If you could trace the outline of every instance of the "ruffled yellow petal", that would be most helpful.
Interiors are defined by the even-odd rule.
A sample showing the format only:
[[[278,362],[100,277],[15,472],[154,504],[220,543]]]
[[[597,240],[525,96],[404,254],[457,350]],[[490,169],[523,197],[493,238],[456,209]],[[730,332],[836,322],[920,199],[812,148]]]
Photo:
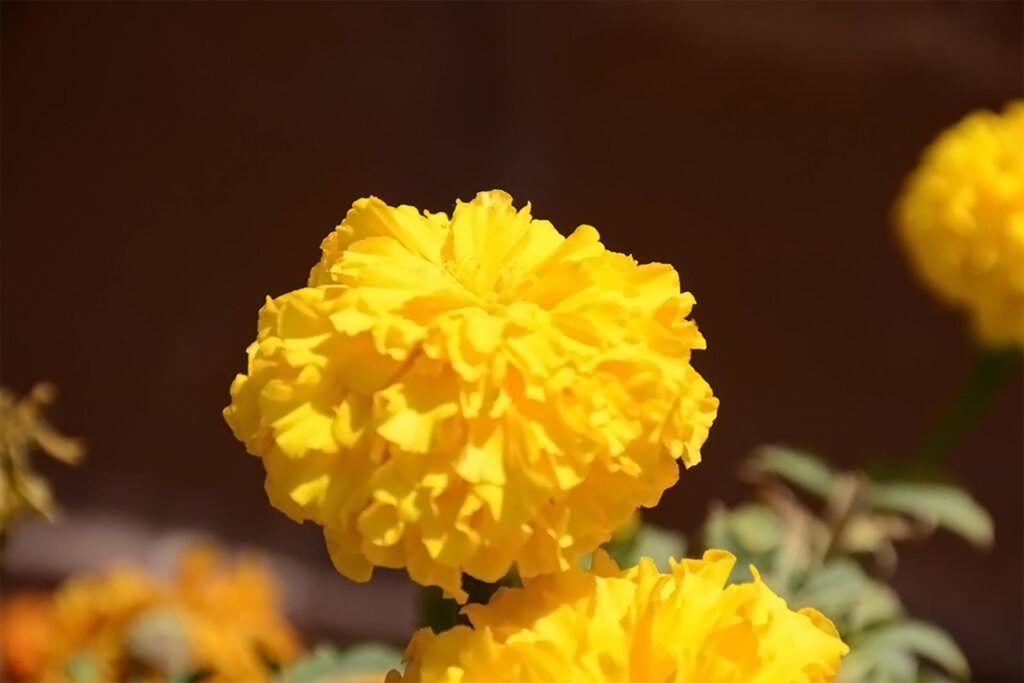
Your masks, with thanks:
[[[602,552],[597,552],[591,573],[577,568],[527,581],[523,589],[500,589],[487,605],[470,605],[463,609],[473,627],[459,626],[438,635],[426,628],[416,633],[407,649],[405,674],[390,672],[388,683],[467,683],[491,681],[574,681],[593,683],[631,681],[672,681],[683,683],[826,683],[836,677],[841,658],[848,650],[827,618],[812,610],[793,611],[757,578],[751,583],[726,585],[735,560],[728,552],[712,550],[700,560],[675,561],[670,572],[662,575],[648,558],[623,572]]]

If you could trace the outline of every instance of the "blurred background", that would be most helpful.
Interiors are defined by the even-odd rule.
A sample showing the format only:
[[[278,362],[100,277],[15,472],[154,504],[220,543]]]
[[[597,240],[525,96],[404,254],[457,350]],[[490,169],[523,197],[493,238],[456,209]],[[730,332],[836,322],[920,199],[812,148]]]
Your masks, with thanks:
[[[197,532],[268,551],[284,578],[290,614],[307,633],[338,639],[377,637],[403,643],[413,623],[412,588],[401,575],[382,573],[371,585],[354,585],[332,571],[317,526],[293,524],[264,500],[262,466],[236,442],[220,416],[233,374],[242,370],[262,299],[302,286],[324,237],[358,196],[444,211],[482,189],[503,188],[566,233],[581,222],[596,225],[610,249],[674,264],[699,302],[694,315],[710,344],[694,361],[723,402],[703,459],[649,516],[660,525],[693,531],[713,498],[737,502],[745,491],[734,475],[738,461],[759,443],[781,442],[815,451],[844,466],[907,456],[968,371],[970,347],[960,314],[944,309],[914,281],[893,238],[888,214],[903,177],[935,134],[976,107],[999,108],[1024,90],[1024,6],[1021,2],[528,4],[14,3],[2,4],[2,357],[2,384],[26,393],[38,379],[52,380],[62,392],[53,420],[64,432],[86,438],[90,452],[82,468],[42,462],[66,513],[59,525],[25,521],[10,537],[4,589],[45,584],[122,557],[150,563]],[[965,648],[978,681],[1024,681],[1019,645],[1024,639],[1024,508],[1024,390],[1019,375],[949,461],[959,481],[995,515],[996,546],[982,554],[949,535],[903,551],[895,583],[913,614],[944,624]]]

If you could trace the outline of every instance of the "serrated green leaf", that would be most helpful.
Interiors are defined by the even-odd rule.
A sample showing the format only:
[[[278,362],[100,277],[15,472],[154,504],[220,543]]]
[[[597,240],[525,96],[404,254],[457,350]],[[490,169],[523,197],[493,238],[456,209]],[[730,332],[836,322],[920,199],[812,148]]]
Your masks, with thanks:
[[[823,498],[829,497],[833,492],[838,480],[838,474],[820,458],[808,453],[779,446],[764,446],[756,452],[750,464],[758,471],[776,475],[809,492]]]
[[[289,665],[276,674],[273,683],[332,683],[344,676],[382,672],[401,667],[402,653],[398,649],[384,643],[366,642],[342,649],[331,646],[321,646],[303,658]]]
[[[900,650],[926,659],[938,665],[957,678],[967,679],[971,673],[966,658],[956,643],[945,631],[934,625],[923,621],[908,620],[881,626],[871,630],[864,639],[864,644],[872,648],[888,650]]]
[[[939,483],[938,482],[882,482],[873,484],[870,493],[870,503],[876,509],[900,513],[946,529],[959,535],[977,546],[988,547],[993,543],[993,522],[987,511],[964,490],[954,486]]]

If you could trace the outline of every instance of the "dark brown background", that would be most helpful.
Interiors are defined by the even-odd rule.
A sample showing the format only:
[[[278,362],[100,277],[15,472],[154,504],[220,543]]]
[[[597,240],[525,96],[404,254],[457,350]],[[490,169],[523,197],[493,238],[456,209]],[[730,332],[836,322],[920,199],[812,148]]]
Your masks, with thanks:
[[[219,417],[233,373],[241,369],[263,296],[301,286],[323,237],[355,198],[368,194],[440,211],[481,189],[503,187],[566,231],[584,221],[598,226],[610,248],[675,264],[700,303],[695,314],[711,345],[696,361],[723,401],[702,465],[686,475],[652,516],[661,523],[692,530],[713,497],[736,502],[744,491],[732,479],[737,460],[756,444],[778,441],[817,449],[845,466],[911,449],[965,372],[969,348],[958,316],[943,309],[911,280],[886,218],[901,179],[931,136],[976,106],[998,107],[1022,92],[1022,3],[880,3],[876,4],[233,4],[2,4],[2,382],[25,391],[36,378],[53,378],[63,391],[58,424],[89,439],[89,465],[72,472],[49,466],[71,515],[126,517],[150,528],[200,527],[235,543],[257,543],[296,561],[323,568],[327,561],[316,528],[294,526],[265,503],[258,460],[246,457]],[[1022,680],[1022,384],[1019,377],[951,458],[955,471],[996,516],[998,546],[984,555],[949,537],[905,551],[897,582],[914,613],[946,623],[968,650],[979,680]],[[26,535],[19,547],[74,564],[70,550]],[[386,583],[348,589],[348,612],[388,589]]]

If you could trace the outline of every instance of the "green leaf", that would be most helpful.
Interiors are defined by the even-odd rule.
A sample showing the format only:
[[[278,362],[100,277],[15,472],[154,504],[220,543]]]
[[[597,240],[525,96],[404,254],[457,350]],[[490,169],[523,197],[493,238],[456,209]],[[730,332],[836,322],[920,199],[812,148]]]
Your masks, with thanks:
[[[733,535],[738,543],[747,551],[756,555],[761,555],[773,551],[781,544],[783,537],[783,530],[777,515],[764,505],[747,504],[734,509],[729,516],[728,522]]]
[[[865,637],[864,644],[871,648],[904,651],[926,659],[938,665],[957,678],[966,679],[970,676],[970,669],[965,656],[955,642],[945,631],[930,623],[914,620],[908,620],[881,626],[871,630]]]
[[[736,553],[731,546],[737,544],[728,523],[731,511],[718,504],[714,504],[703,527],[703,545],[707,548],[721,548]]]
[[[331,683],[345,676],[383,672],[401,667],[402,653],[398,649],[386,644],[373,642],[365,642],[342,649],[331,646],[321,646],[306,656],[281,670],[273,679],[274,683]]]
[[[864,648],[851,647],[851,651],[842,661],[835,683],[864,683],[870,680],[870,676],[877,663],[876,653],[870,649]]]
[[[731,580],[738,582],[752,580],[748,565],[754,564],[773,589],[785,593],[789,584],[780,580],[776,573],[784,532],[783,525],[777,514],[765,504],[748,503],[731,510],[717,506],[712,509],[703,529],[704,547],[709,548],[721,548],[734,554],[737,560]]]
[[[827,564],[820,569],[809,574],[804,582],[794,603],[795,607],[813,606],[831,619],[836,620],[844,620],[853,609],[865,590],[869,580],[859,565],[849,559],[838,559]]]
[[[879,648],[875,657],[875,664],[871,680],[881,683],[915,683],[919,672],[919,664],[912,653],[895,648]]]
[[[643,524],[638,531],[636,541],[633,545],[631,562],[624,566],[633,566],[643,557],[650,557],[662,572],[670,572],[669,559],[681,559],[686,553],[686,542],[684,537],[678,532]]]
[[[735,553],[741,553],[753,556],[761,556],[776,551],[782,543],[784,531],[778,515],[770,508],[761,504],[749,503],[730,510],[719,507],[713,509],[705,526],[704,533],[707,547],[724,548]]]
[[[941,483],[904,481],[906,482],[882,482],[873,484],[870,491],[870,503],[876,509],[897,512],[948,530],[959,535],[977,546],[990,547],[993,541],[993,522],[987,511],[965,491],[957,487]]]
[[[835,683],[916,683],[919,670],[918,662],[911,653],[901,650],[863,644],[858,646],[851,644],[851,652],[843,661]]]
[[[757,471],[778,476],[807,491],[823,498],[829,497],[833,493],[839,477],[821,458],[808,453],[778,446],[766,446],[757,450],[750,464]]]
[[[902,615],[902,606],[895,592],[888,586],[870,577],[859,564],[849,558],[839,558],[828,563],[820,569],[809,573],[793,600],[793,607],[813,606],[834,621],[845,637],[850,637],[870,626],[892,620]]]
[[[665,529],[642,523],[633,535],[627,538],[607,542],[603,548],[621,568],[628,568],[636,565],[642,557],[650,557],[661,571],[669,571],[669,558],[680,559],[685,555],[686,547],[685,537],[677,531]],[[592,561],[591,554],[586,554],[580,561],[583,569],[589,569]]]
[[[854,632],[859,631],[871,626],[896,619],[903,614],[903,607],[895,591],[885,584],[869,579],[849,614],[848,621],[849,628]]]
[[[930,670],[921,671],[918,681],[915,683],[955,683],[955,679],[938,672]]]

